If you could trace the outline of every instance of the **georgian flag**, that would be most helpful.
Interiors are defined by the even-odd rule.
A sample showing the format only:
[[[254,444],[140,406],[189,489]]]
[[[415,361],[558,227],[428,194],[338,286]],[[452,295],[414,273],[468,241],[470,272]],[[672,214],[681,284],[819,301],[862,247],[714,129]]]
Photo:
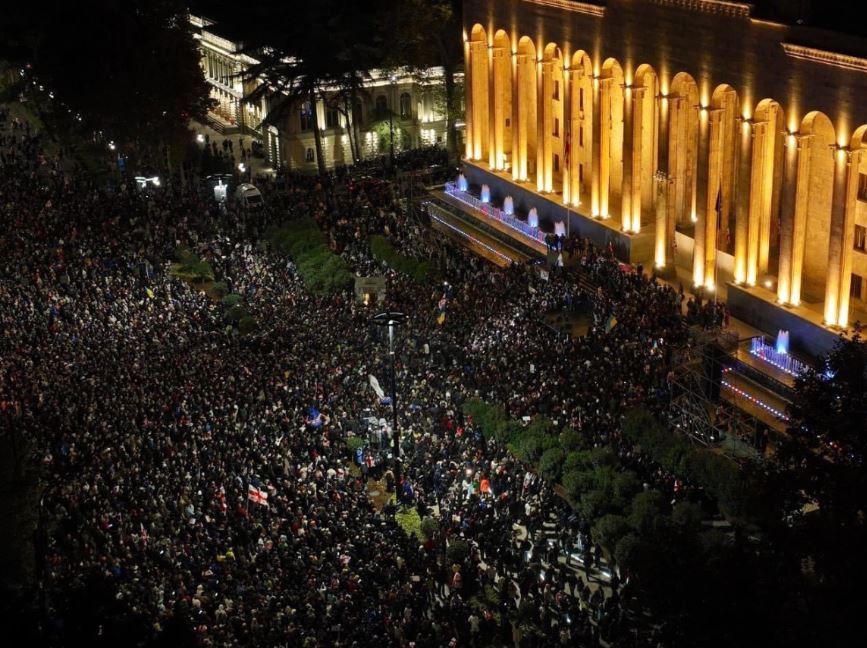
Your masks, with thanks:
[[[267,507],[268,505],[268,494],[267,490],[258,487],[250,483],[248,486],[248,499],[254,503],[263,505]]]

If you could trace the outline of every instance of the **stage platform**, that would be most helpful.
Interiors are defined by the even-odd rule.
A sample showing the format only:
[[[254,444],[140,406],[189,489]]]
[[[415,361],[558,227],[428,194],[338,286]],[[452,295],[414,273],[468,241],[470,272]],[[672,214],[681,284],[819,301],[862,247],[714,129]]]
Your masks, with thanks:
[[[429,199],[424,202],[424,207],[431,220],[431,225],[483,257],[501,267],[516,263],[522,263],[532,259],[543,259],[547,257],[547,245],[510,230],[507,226],[441,190],[429,190]]]
[[[732,316],[746,321],[772,336],[781,330],[789,331],[792,348],[812,357],[820,356],[832,350],[842,332],[828,327],[822,323],[822,316],[814,310],[805,306],[780,306],[776,301],[776,295],[768,289],[761,287],[748,287],[729,283],[727,287],[727,304]]]
[[[463,161],[463,169],[472,193],[478,196],[482,185],[487,184],[490,189],[492,204],[501,208],[506,197],[512,196],[515,216],[525,221],[530,210],[536,208],[541,229],[547,232],[554,231],[554,223],[569,221],[567,232],[579,234],[601,247],[611,246],[620,260],[629,263],[651,265],[653,260],[654,224],[648,224],[637,234],[622,232],[618,219],[611,218],[605,219],[593,218],[585,212],[586,207],[565,206],[559,194],[541,194],[528,184],[515,182],[509,174],[492,170],[482,162]]]

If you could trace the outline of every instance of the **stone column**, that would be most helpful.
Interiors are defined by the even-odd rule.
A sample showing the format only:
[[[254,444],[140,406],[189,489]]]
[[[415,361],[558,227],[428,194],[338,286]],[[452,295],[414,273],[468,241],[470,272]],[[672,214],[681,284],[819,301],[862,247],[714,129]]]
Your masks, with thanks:
[[[592,162],[591,176],[592,188],[592,216],[596,217],[601,215],[601,191],[600,187],[601,167],[601,137],[600,80],[595,76],[592,85],[593,91],[591,100],[592,104],[593,117],[592,124]]]
[[[544,192],[545,170],[544,154],[545,126],[545,105],[550,102],[544,96],[542,63],[537,60],[536,64],[536,143],[536,169],[535,178],[537,191]]]
[[[528,124],[529,110],[527,106],[528,98],[528,87],[530,83],[528,72],[529,66],[534,65],[526,54],[518,54],[517,59],[517,82],[518,88],[516,105],[518,113],[517,128],[518,179],[524,181],[528,180],[528,129],[531,127],[535,128],[535,124]]]
[[[724,109],[714,109],[709,111],[708,164],[707,193],[705,205],[706,209],[703,221],[705,225],[705,286],[711,286],[716,284],[716,263],[718,242],[717,237],[721,224],[721,215],[717,209],[717,198],[723,199],[723,149],[725,129],[723,123]]]
[[[488,56],[488,51],[486,43],[482,41],[472,41],[471,46],[473,110],[473,159],[482,160],[486,159],[487,139],[487,127],[489,118],[487,82],[489,73]]]
[[[609,208],[610,194],[612,117],[611,116],[611,86],[613,82],[613,78],[602,78],[600,84],[599,111],[600,115],[599,124],[600,142],[599,151],[600,160],[599,173],[599,197],[600,215],[604,218],[610,218]]]
[[[634,167],[634,148],[636,144],[634,130],[634,123],[640,128],[640,121],[634,121],[634,112],[636,103],[633,97],[633,91],[631,86],[623,85],[624,99],[624,137],[622,154],[623,168],[621,191],[621,227],[623,231],[628,232],[632,230],[633,215],[632,217],[634,192],[632,186],[636,179],[641,177]],[[640,140],[639,138],[638,162],[640,170]]]
[[[642,86],[632,88],[632,116],[633,120],[632,127],[628,130],[632,132],[631,153],[627,151],[625,155],[630,155],[632,171],[631,181],[632,185],[632,195],[630,200],[632,217],[632,231],[639,232],[642,225],[642,213],[650,206],[643,204],[643,191],[644,177],[643,158],[647,153],[644,147],[645,104],[647,100],[647,88]]]
[[[835,162],[831,220],[824,311],[824,319],[826,324],[833,326],[838,325],[841,296],[843,261],[844,253],[848,252],[851,274],[851,252],[852,242],[849,243],[848,250],[844,249],[844,243],[848,229],[853,229],[854,239],[854,221],[855,201],[857,197],[857,171],[853,178],[851,150],[839,149],[834,152]],[[852,205],[848,205],[851,199]]]
[[[860,170],[864,149],[860,148],[849,152],[847,167],[848,176],[845,201],[845,217],[843,229],[841,267],[840,271],[839,310],[837,325],[842,328],[848,328],[849,309],[855,226],[855,220],[857,212],[857,201]]]
[[[777,288],[777,299],[782,304],[790,304],[791,292],[794,221],[796,187],[797,183],[798,153],[797,135],[787,135],[785,142],[781,214],[779,262]]]
[[[696,216],[694,224],[693,283],[697,286],[705,286],[706,257],[705,250],[707,242],[706,238],[707,224],[706,220],[707,192],[707,182],[701,184],[699,191],[700,195],[698,204],[702,209],[695,212]],[[706,110],[701,110],[699,121],[699,149],[698,158],[703,165],[709,163],[709,117]],[[688,152],[688,143],[686,148]]]
[[[474,104],[473,97],[473,78],[472,53],[470,41],[465,41],[464,45],[465,65],[465,93],[466,97],[465,116],[465,157],[470,161],[473,157],[474,128],[473,117]]]
[[[735,281],[744,282],[751,286],[756,284],[757,277],[757,259],[758,253],[761,195],[761,186],[764,169],[763,140],[767,127],[767,122],[752,122],[745,120],[742,124],[737,206],[735,228]]]
[[[561,168],[562,174],[562,196],[564,205],[571,205],[573,192],[572,181],[573,174],[572,166],[576,150],[573,139],[572,118],[572,104],[571,71],[568,67],[563,69],[563,92],[560,103],[563,107],[562,136],[564,144],[563,151],[563,159]]]
[[[495,86],[495,52],[493,46],[487,46],[486,57],[488,72],[488,94],[486,122],[488,156],[489,166],[491,170],[500,168],[499,144],[501,140],[497,138],[497,124],[496,120],[497,90]]]
[[[514,52],[510,57],[511,104],[511,131],[512,135],[511,168],[512,178],[515,182],[521,179],[521,165],[522,155],[520,145],[520,108],[519,77],[518,73],[519,65],[519,56]]]
[[[797,306],[800,302],[806,234],[807,216],[809,205],[810,183],[810,170],[814,144],[812,135],[798,136],[798,152],[797,175],[792,233],[792,243],[790,293],[790,303]]]
[[[654,175],[655,236],[654,259],[657,268],[674,267],[675,263],[669,230],[670,210],[669,206],[672,182],[665,171],[659,170]]]
[[[553,187],[553,143],[552,139],[553,123],[553,64],[551,60],[541,62],[541,91],[539,95],[540,99],[540,139],[537,145],[541,151],[541,191],[550,192]]]

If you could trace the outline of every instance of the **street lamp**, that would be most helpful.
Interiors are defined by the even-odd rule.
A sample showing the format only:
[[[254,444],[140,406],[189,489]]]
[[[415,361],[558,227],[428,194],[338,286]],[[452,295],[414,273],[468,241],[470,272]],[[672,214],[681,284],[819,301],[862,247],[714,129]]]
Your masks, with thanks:
[[[393,457],[395,480],[395,488],[396,492],[401,480],[400,449],[400,434],[398,423],[396,392],[396,374],[394,340],[397,329],[406,324],[408,317],[402,312],[384,312],[374,316],[372,320],[373,324],[387,331],[391,378],[391,395],[393,435]]]
[[[395,89],[396,75],[391,75],[390,79],[392,86],[392,97],[391,108],[389,112],[390,142],[390,160],[391,172],[394,173],[395,169],[394,140],[394,127],[393,120],[395,104],[395,96],[396,94]]]

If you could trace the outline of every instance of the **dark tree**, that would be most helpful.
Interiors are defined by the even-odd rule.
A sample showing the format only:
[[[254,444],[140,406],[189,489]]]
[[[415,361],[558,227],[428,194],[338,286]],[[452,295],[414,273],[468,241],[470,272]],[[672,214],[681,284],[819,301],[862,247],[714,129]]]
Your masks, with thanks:
[[[73,3],[36,0],[15,20],[15,28],[24,30],[15,45],[19,61],[32,63],[32,72],[45,87],[53,91],[60,112],[81,116],[81,126],[86,130],[98,132],[122,145],[133,144],[148,146],[167,142],[184,133],[191,118],[203,118],[209,106],[208,90],[200,64],[200,59],[187,16],[186,4],[181,0],[85,0]]]

